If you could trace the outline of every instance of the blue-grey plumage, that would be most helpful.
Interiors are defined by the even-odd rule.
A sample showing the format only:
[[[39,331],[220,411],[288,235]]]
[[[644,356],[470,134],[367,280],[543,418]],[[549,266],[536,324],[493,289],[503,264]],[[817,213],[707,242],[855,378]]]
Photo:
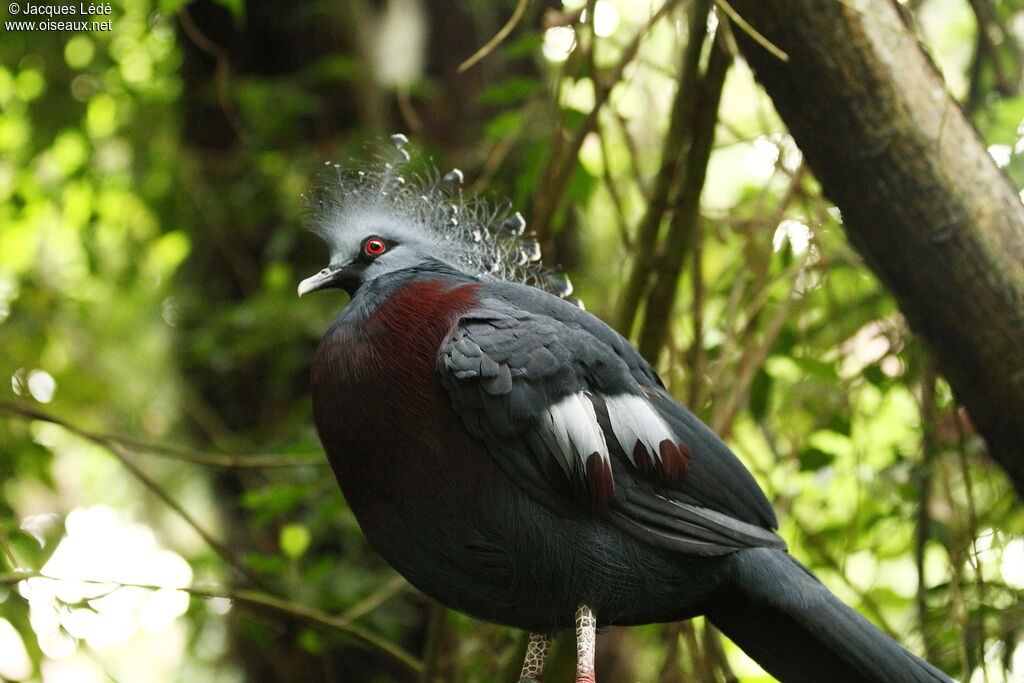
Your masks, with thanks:
[[[840,602],[785,550],[771,506],[748,471],[722,440],[667,392],[653,369],[627,341],[599,319],[551,293],[516,280],[546,284],[535,260],[523,271],[518,253],[524,230],[519,214],[487,214],[471,201],[444,205],[432,185],[398,180],[395,163],[374,175],[358,175],[327,207],[318,229],[331,247],[331,265],[299,286],[299,294],[329,287],[344,287],[353,297],[321,341],[310,376],[317,429],[344,495],[372,545],[410,582],[444,604],[475,616],[542,634],[575,626],[581,643],[591,644],[593,624],[634,624],[678,620],[704,613],[777,677],[795,681],[949,681],[942,673],[912,655]],[[536,657],[547,640],[537,637],[523,670],[539,674]],[[582,664],[577,680],[593,680],[593,671]]]

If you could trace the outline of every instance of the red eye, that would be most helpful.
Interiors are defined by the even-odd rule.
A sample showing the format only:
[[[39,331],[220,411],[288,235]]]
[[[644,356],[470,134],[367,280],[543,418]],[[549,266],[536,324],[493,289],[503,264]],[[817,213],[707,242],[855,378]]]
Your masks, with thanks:
[[[364,250],[367,255],[373,256],[377,256],[383,253],[387,249],[385,244],[380,238],[372,238],[367,240],[364,246]]]

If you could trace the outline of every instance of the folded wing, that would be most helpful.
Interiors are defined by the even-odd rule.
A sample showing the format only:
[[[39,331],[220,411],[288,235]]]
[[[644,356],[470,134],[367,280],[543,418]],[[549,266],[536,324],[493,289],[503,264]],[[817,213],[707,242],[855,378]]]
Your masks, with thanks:
[[[596,318],[559,299],[513,283],[493,283],[481,288],[484,295],[476,308],[464,314],[439,351],[438,368],[441,381],[468,429],[485,444],[510,476],[541,502],[556,507],[575,505],[605,516],[622,530],[654,545],[691,554],[714,555],[754,546],[784,547],[784,542],[771,531],[776,521],[767,500],[743,465],[715,434],[667,394],[652,369],[623,338]]]

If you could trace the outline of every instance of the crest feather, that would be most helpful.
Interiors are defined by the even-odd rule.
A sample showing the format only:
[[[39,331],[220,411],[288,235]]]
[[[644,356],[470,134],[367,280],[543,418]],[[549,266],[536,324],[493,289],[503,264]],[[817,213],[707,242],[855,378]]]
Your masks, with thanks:
[[[536,236],[527,230],[525,218],[507,202],[495,203],[480,197],[465,197],[462,191],[463,173],[456,168],[442,174],[428,161],[424,163],[408,153],[406,136],[397,134],[373,154],[370,162],[354,162],[348,166],[327,162],[326,180],[321,188],[303,199],[312,211],[308,227],[325,241],[333,254],[344,249],[346,245],[376,232],[415,243],[429,255],[481,279],[514,281],[543,289],[563,298],[571,296],[573,286],[563,272],[545,267],[541,262],[541,248]]]

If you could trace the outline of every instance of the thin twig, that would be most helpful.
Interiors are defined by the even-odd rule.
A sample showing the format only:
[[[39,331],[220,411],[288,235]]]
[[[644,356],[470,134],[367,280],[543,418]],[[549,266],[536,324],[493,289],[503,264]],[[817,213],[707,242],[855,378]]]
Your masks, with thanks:
[[[493,179],[522,133],[522,127],[517,127],[495,142],[487,155],[480,173],[468,190],[468,195],[477,195],[490,187]],[[533,96],[519,110],[523,113],[524,119],[529,116],[528,112],[540,101],[539,97]]]
[[[521,20],[529,3],[529,0],[519,0],[519,1],[511,17],[501,29],[485,44],[471,56],[460,64],[457,68],[457,73],[462,73],[469,69],[493,51],[511,32]]]
[[[179,515],[206,543],[232,567],[255,584],[269,591],[274,592],[272,584],[243,563],[240,557],[229,547],[218,540],[208,531],[170,494],[157,482],[140,468],[121,445],[114,441],[54,418],[47,421],[57,424],[68,431],[97,445],[111,453],[139,482]],[[30,417],[25,413],[33,410],[9,401],[1,401],[0,411]]]
[[[736,331],[737,319],[744,294],[746,293],[748,280],[740,271],[730,278],[732,283],[727,301],[722,327],[726,334],[724,342],[717,355],[717,361],[710,365],[706,385],[714,394],[714,388],[721,386],[721,379],[727,369],[730,365],[729,360],[733,355],[737,346],[741,341],[740,336]],[[691,407],[697,406],[694,402]]]
[[[724,438],[731,432],[733,421],[757,371],[764,363],[788,315],[796,294],[796,279],[795,276],[785,300],[779,304],[767,326],[759,344],[751,344],[746,347],[734,380],[731,384],[731,391],[727,401],[718,404],[711,425],[713,430]],[[809,252],[805,252],[802,258],[795,261],[800,267],[796,269],[798,273],[806,261]]]
[[[395,94],[400,113],[405,124],[408,129],[413,135],[418,137],[422,134],[423,126],[423,122],[417,113],[413,104],[409,87],[406,85],[397,87]]]
[[[256,607],[266,608],[345,635],[383,654],[414,674],[423,670],[423,664],[413,656],[394,644],[362,628],[352,625],[346,617],[334,617],[322,611],[290,602],[270,595],[250,590],[236,590],[221,588],[163,586],[148,584],[48,576],[36,571],[19,571],[0,574],[0,584],[12,585],[27,579],[40,578],[58,581],[65,580],[101,585],[113,584],[118,588],[125,587],[140,588],[150,590],[180,590],[201,598],[223,598]]]
[[[639,161],[641,157],[637,144],[630,133],[629,122],[619,111],[611,111],[612,117],[618,125],[624,146],[628,153],[630,171],[634,182],[645,202],[649,202],[651,198],[651,190],[641,171],[641,165]]]
[[[704,309],[706,301],[706,290],[704,279],[703,257],[704,253],[704,231],[698,231],[694,236],[691,273],[692,299],[691,303],[693,338],[691,346],[687,353],[687,364],[690,369],[690,376],[687,395],[688,404],[692,410],[699,413],[704,393],[704,372],[706,357],[704,345]]]
[[[665,642],[666,646],[666,652],[664,661],[657,679],[663,683],[678,683],[680,679],[679,664],[679,658],[681,626],[681,622],[675,622],[664,625],[662,629],[662,638]]]
[[[297,455],[213,453],[136,440],[132,438],[115,435],[101,435],[137,453],[169,458],[206,466],[236,469],[266,469],[315,466],[324,467],[329,463],[321,456],[309,456]]]
[[[951,576],[948,582],[950,599],[950,618],[956,621],[960,633],[971,633],[971,621],[963,590],[964,582],[964,568],[969,550],[956,541],[947,545],[949,556],[949,568]],[[953,492],[953,488],[948,467],[939,462],[939,479],[948,505],[954,510],[960,510],[962,507]],[[972,671],[971,663],[972,659],[968,648],[972,645],[966,637],[956,638],[956,643],[961,669],[966,674]]]
[[[734,279],[726,311],[724,328],[728,333],[719,356],[720,362],[711,371],[708,384],[711,388],[723,385],[721,379],[727,367],[727,359],[732,355],[739,340],[745,339],[747,335],[737,333],[734,328],[739,305],[748,280],[739,273]],[[768,225],[775,226],[780,222],[790,204],[797,195],[796,188],[804,174],[803,164],[793,176],[789,187],[781,199]],[[744,312],[744,320],[748,327],[766,304],[771,294],[771,288],[768,282],[760,282],[761,286]],[[803,269],[807,258],[794,260],[781,275],[780,279],[792,279]]]
[[[706,618],[703,625],[703,639],[705,655],[714,668],[709,679],[712,683],[721,680],[729,682],[738,680],[734,672],[732,671],[722,645],[720,631]]]
[[[420,674],[419,683],[432,683],[439,673],[438,667],[443,636],[446,626],[446,618],[447,609],[439,603],[432,601],[428,613],[425,642],[423,649],[423,669]]]
[[[564,190],[570,180],[578,158],[579,151],[587,134],[593,130],[600,111],[608,100],[614,85],[620,81],[627,66],[633,61],[644,39],[649,33],[651,28],[682,0],[667,0],[648,20],[624,51],[622,56],[603,83],[594,82],[595,102],[593,107],[578,129],[567,146],[554,152],[544,174],[544,192],[538,193],[532,213],[533,223],[543,245],[550,230],[550,224],[557,213],[564,198]]]
[[[213,467],[236,468],[276,468],[310,466],[326,466],[326,460],[318,456],[303,456],[295,455],[211,453],[164,444],[159,444],[119,435],[90,431],[71,424],[65,420],[33,406],[18,402],[0,399],[0,412],[28,419],[43,421],[55,424],[87,438],[114,442],[138,454],[150,454]]]
[[[681,623],[680,627],[680,631],[686,642],[690,660],[689,673],[694,677],[699,679],[700,673],[703,669],[704,656],[703,649],[697,638],[696,630],[693,619]]]
[[[1007,74],[1000,55],[999,46],[1004,45],[1010,40],[1010,49],[1016,55],[1016,47],[1014,34],[1005,30],[993,14],[991,5],[983,0],[967,0],[976,17],[977,33],[979,49],[978,53],[986,55],[992,67],[995,80],[996,89],[1002,96],[1009,96],[1015,94],[1017,90],[1016,83],[1018,79],[1012,77]],[[977,87],[976,79],[972,78],[971,91]],[[999,34],[995,37],[991,33],[993,29],[998,30]],[[976,61],[981,62],[980,56],[976,53]]]
[[[612,176],[610,166],[610,157],[608,152],[607,131],[601,124],[599,116],[595,126],[602,157],[602,178],[615,210],[617,230],[624,248],[627,252],[632,249],[632,242],[629,234],[626,216],[622,199]]]
[[[921,393],[919,409],[922,433],[921,442],[922,458],[917,467],[918,494],[914,549],[915,564],[918,577],[918,587],[915,598],[919,624],[928,661],[936,661],[937,647],[926,626],[928,621],[927,593],[929,588],[925,571],[925,554],[931,534],[931,520],[930,511],[933,483],[932,468],[938,454],[937,431],[937,415],[935,403],[936,384],[938,375],[931,361],[927,359],[921,382]]]
[[[182,28],[196,46],[215,59],[215,80],[219,103],[226,120],[239,139],[243,141],[247,140],[249,136],[248,132],[240,120],[236,109],[230,95],[230,61],[226,51],[202,32],[194,22],[187,8],[183,8],[178,12],[177,17]]]
[[[978,535],[978,519],[973,484],[968,466],[968,457],[966,440],[967,432],[958,414],[955,421],[958,436],[957,459],[960,475],[963,481],[968,525],[967,536],[970,540],[970,546],[966,554],[966,559],[974,574],[977,605],[990,604],[986,599],[986,583],[979,563],[977,543]],[[983,615],[977,613],[970,630],[977,635],[978,659],[985,683],[989,680],[987,661],[983,655],[986,641],[985,619]],[[971,622],[969,611],[965,617],[965,621]]]
[[[0,550],[5,557],[6,555],[9,566],[13,569],[17,569],[23,567],[17,555],[9,538],[3,528],[0,528]]]
[[[741,16],[736,11],[726,0],[715,0],[716,4],[724,11],[729,18],[763,48],[783,62],[788,62],[789,58],[787,54],[768,40],[768,39],[755,29]]]
[[[681,165],[679,184],[673,196],[673,214],[664,240],[654,264],[653,278],[645,306],[644,323],[638,347],[644,357],[656,365],[667,335],[678,290],[678,281],[687,254],[692,252],[701,221],[700,200],[705,182],[718,113],[718,109],[726,75],[732,63],[732,57],[718,41],[714,41],[706,70],[695,86],[692,120],[687,127],[689,139]]]
[[[700,0],[694,4],[688,18],[689,26],[687,43],[681,54],[677,89],[670,110],[669,127],[663,143],[660,164],[648,202],[648,207],[638,226],[634,240],[635,248],[630,272],[618,303],[613,326],[626,337],[630,336],[640,303],[648,284],[661,225],[669,206],[669,200],[689,138],[688,131],[693,119],[699,76],[700,55],[706,35],[707,14],[710,7],[710,0]]]
[[[398,593],[409,586],[408,582],[400,575],[396,575],[381,588],[365,598],[342,614],[338,619],[344,622],[354,621],[372,611]]]

